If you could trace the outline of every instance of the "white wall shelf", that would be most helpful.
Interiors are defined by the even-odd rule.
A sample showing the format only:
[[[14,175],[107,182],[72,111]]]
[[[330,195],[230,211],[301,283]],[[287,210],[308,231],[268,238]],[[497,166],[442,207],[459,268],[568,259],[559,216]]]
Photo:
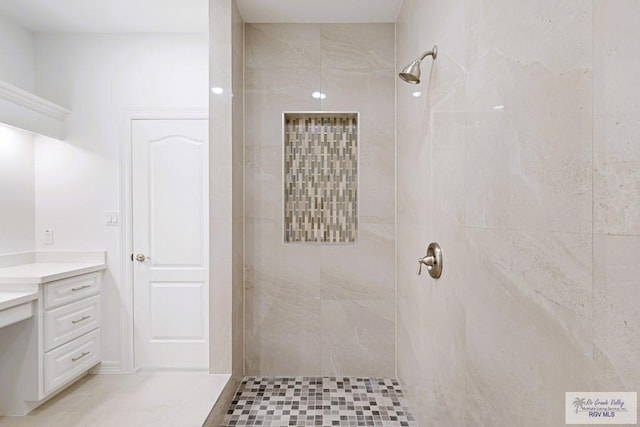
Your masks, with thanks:
[[[0,80],[0,122],[28,131],[58,139],[63,139],[64,133],[64,121],[70,113],[70,110],[15,86]]]

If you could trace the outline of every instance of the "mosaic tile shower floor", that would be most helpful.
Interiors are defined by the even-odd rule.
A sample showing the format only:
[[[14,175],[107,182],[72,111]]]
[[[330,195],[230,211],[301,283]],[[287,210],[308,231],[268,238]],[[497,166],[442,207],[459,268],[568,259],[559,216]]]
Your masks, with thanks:
[[[338,377],[246,377],[241,384],[226,414],[223,426],[319,426],[323,427],[340,426],[350,427],[355,426],[378,427],[417,426],[399,384],[395,379],[373,378]]]

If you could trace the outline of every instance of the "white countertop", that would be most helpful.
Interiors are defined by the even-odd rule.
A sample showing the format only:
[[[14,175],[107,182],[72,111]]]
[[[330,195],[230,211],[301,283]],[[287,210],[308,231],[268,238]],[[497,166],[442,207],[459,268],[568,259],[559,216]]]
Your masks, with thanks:
[[[34,262],[36,263],[24,264],[10,267],[0,268],[0,284],[39,284],[71,277],[76,275],[94,272],[102,270],[106,268],[105,262],[80,262],[76,263],[66,262]]]
[[[28,291],[22,292],[14,291],[0,291],[0,311],[22,304],[26,302],[34,300],[38,298],[38,293],[37,289],[34,291]]]

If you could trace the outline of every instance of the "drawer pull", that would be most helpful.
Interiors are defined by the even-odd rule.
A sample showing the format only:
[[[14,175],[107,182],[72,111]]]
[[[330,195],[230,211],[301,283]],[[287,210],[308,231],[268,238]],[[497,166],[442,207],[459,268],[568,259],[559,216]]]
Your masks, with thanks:
[[[90,352],[88,351],[81,353],[81,355],[77,357],[71,359],[72,362],[75,362],[81,359],[90,354]]]
[[[89,285],[85,285],[78,287],[70,289],[72,290],[70,291],[74,292],[84,289],[92,287]]]
[[[75,324],[76,324],[83,321],[91,318],[91,316],[90,316],[86,315],[88,316],[83,316],[82,318],[75,320],[74,320],[70,323]]]

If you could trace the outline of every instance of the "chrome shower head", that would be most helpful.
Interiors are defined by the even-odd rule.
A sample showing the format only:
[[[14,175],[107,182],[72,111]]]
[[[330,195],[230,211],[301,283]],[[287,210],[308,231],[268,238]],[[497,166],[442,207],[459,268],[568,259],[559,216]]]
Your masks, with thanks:
[[[406,82],[412,84],[416,84],[420,83],[421,70],[420,69],[420,61],[416,59],[408,65],[399,73],[399,77]]]
[[[432,56],[435,61],[438,52],[438,48],[436,44],[431,51],[427,51],[422,53],[419,58],[415,60],[408,65],[399,73],[399,77],[404,81],[411,84],[416,84],[420,83],[420,78],[421,74],[420,67],[421,62],[428,56]]]

